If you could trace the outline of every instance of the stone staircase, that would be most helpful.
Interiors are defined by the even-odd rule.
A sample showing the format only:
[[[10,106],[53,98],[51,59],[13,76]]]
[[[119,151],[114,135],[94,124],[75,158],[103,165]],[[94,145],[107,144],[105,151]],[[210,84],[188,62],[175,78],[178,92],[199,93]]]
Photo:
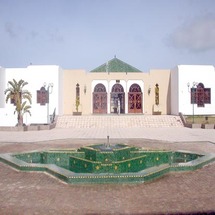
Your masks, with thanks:
[[[174,127],[184,127],[180,117],[179,116],[167,115],[84,115],[80,116],[66,115],[62,115],[57,118],[56,128],[127,128],[132,127],[132,128],[136,127],[149,128]]]

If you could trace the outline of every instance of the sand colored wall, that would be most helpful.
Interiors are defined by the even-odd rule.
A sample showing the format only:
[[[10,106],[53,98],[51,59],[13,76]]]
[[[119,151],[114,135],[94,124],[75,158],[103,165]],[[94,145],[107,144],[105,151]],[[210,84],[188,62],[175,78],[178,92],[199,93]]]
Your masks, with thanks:
[[[88,79],[87,74],[85,70],[64,70],[63,81],[63,114],[71,114],[76,111],[76,105],[75,107],[76,99],[76,85],[78,82],[80,89],[80,104],[79,111],[83,113],[89,114],[88,106],[90,106],[90,95],[89,91],[90,87],[90,83]],[[84,88],[86,85],[86,95],[84,92]]]
[[[153,114],[153,112],[160,111],[162,115],[163,114],[170,114],[171,109],[170,98],[170,70],[150,70],[150,72],[148,74],[148,85],[146,85],[146,90],[148,91],[149,88],[151,88],[151,91],[150,96],[147,91],[146,95],[146,109],[148,114]],[[155,85],[158,84],[159,86],[159,106],[155,105]]]

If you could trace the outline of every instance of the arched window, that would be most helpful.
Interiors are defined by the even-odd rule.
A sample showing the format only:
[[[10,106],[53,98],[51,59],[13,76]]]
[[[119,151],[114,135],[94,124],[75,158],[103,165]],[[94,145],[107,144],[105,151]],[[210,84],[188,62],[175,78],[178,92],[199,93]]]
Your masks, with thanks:
[[[107,112],[107,94],[105,86],[102,84],[101,83],[97,84],[94,88],[93,97],[93,113],[102,114],[106,114]]]

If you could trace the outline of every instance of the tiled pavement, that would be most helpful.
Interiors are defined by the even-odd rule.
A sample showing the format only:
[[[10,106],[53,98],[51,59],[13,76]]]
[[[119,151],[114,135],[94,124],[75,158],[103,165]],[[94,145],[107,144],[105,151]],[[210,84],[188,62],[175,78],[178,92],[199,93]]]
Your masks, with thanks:
[[[215,142],[215,129],[191,129],[183,127],[181,128],[80,128],[58,128],[51,130],[32,131],[24,132],[16,132],[0,131],[0,142],[36,142],[52,140],[61,139],[66,139],[70,138],[75,139],[105,139],[109,135],[111,139],[120,138],[126,139],[129,138],[139,138],[160,140],[177,142],[180,141],[208,141]]]
[[[150,183],[134,185],[109,185],[105,184],[99,185],[68,185],[44,173],[38,173],[20,172],[0,163],[0,214],[171,214],[205,212],[210,213],[215,212],[215,163],[208,165],[203,168],[193,172],[177,173],[172,173]],[[191,150],[199,152],[210,152],[215,153],[215,130],[179,128],[143,128],[132,127],[128,128],[66,128],[68,129],[58,128],[48,131],[8,132],[0,132],[0,153],[63,147],[65,148],[77,147],[94,143],[99,143],[104,142],[107,135],[110,135],[111,143],[117,142],[121,142],[149,148],[178,149]]]

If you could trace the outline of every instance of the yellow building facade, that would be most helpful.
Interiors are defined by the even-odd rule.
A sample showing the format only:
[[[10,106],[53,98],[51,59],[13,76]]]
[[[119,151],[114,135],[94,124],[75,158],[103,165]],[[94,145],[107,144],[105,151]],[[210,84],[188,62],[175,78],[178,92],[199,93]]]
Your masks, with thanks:
[[[148,73],[145,73],[122,61],[115,57],[115,58],[103,64],[97,68],[89,72],[82,70],[63,70],[63,114],[75,114],[75,112],[80,112],[85,115],[90,114],[170,114],[170,70],[152,70]],[[157,88],[157,102],[156,99],[156,86]]]

